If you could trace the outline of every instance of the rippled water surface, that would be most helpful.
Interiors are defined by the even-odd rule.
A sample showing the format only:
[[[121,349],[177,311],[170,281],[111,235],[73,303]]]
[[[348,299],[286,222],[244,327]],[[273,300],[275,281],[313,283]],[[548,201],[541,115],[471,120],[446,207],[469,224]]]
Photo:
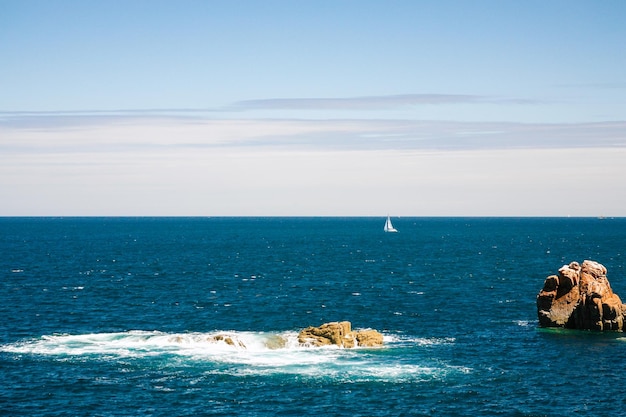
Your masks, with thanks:
[[[4,218],[0,222],[0,405],[2,415],[62,416],[313,415],[390,416],[407,415],[515,415],[519,416],[618,415],[626,409],[623,370],[626,359],[626,339],[621,333],[607,334],[537,329],[535,298],[545,278],[570,261],[595,260],[606,265],[613,291],[625,297],[624,259],[626,219],[464,218],[392,218],[399,233],[383,234],[384,218]],[[374,328],[384,333],[383,348],[314,348],[297,344],[297,332],[306,326],[348,319],[356,329]]]

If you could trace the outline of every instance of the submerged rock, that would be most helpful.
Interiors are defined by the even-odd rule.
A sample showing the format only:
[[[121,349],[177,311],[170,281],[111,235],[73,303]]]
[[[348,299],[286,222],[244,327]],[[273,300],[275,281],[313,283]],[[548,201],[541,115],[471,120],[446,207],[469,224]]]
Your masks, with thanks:
[[[332,322],[323,324],[318,327],[309,327],[301,331],[298,336],[298,341],[300,344],[316,346],[335,345],[346,348],[352,348],[357,346],[366,347],[373,347],[382,346],[383,342],[383,338],[382,334],[374,330],[352,331],[350,321],[344,321],[342,322]]]
[[[245,349],[246,347],[244,343],[240,340],[237,340],[237,344],[230,336],[219,334],[221,335],[216,335],[208,338],[209,341],[222,342],[226,343],[227,345],[234,346],[238,346]]]
[[[611,287],[606,275],[607,269],[601,264],[595,261],[585,260],[581,265],[577,262],[573,262],[560,268],[557,275],[552,275],[546,278],[543,289],[539,293],[537,297],[537,308],[540,327],[560,327],[573,329],[607,331],[624,331],[624,316],[626,312],[626,306],[621,301],[620,297],[612,291]]]
[[[281,349],[286,347],[287,341],[286,339],[278,335],[270,335],[265,342],[265,346],[269,349],[275,350],[277,349]]]

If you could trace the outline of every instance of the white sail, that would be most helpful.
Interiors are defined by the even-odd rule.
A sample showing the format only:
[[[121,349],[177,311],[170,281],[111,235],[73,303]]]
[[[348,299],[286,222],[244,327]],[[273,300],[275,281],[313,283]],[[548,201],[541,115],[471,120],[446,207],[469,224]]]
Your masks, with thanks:
[[[390,217],[388,216],[384,226],[384,231],[387,232],[397,232],[397,231],[393,226],[391,222]]]

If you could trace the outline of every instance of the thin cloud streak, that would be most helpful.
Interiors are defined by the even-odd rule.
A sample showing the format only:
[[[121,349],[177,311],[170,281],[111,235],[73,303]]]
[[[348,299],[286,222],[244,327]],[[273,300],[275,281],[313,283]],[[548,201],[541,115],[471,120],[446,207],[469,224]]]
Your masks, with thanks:
[[[392,109],[410,106],[428,105],[487,103],[534,104],[538,101],[522,99],[507,99],[476,95],[450,94],[404,94],[400,95],[372,96],[338,98],[279,98],[239,101],[231,107],[236,110],[377,110]]]

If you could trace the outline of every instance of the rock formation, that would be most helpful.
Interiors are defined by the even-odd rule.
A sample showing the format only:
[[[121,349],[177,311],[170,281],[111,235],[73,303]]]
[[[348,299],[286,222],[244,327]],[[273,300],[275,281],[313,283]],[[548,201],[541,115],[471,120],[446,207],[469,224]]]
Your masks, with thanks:
[[[346,348],[352,348],[357,346],[364,347],[373,347],[382,346],[383,342],[383,338],[382,334],[374,330],[352,331],[350,321],[337,322],[325,323],[318,327],[309,327],[301,331],[298,336],[298,340],[299,344],[316,346],[335,345]]]
[[[572,329],[607,331],[624,331],[624,315],[626,315],[626,305],[622,304],[621,299],[612,290],[606,275],[607,270],[602,264],[586,259],[581,265],[577,262],[573,262],[560,268],[557,275],[552,275],[546,278],[543,289],[539,293],[537,297],[537,308],[540,327],[560,327]]]

